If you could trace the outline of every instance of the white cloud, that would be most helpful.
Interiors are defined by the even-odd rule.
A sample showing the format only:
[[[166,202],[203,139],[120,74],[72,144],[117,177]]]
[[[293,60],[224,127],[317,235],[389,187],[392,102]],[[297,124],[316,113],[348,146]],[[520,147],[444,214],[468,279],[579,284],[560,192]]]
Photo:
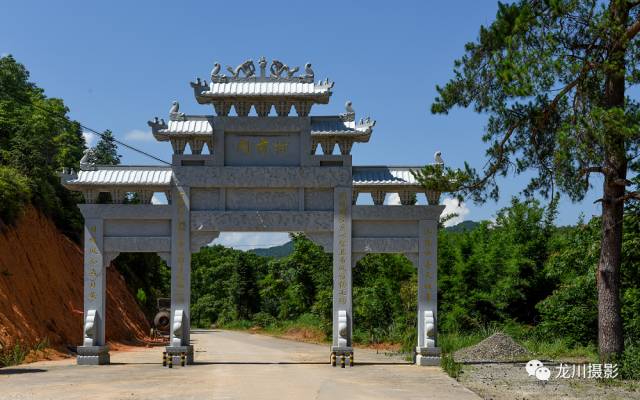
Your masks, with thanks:
[[[93,147],[96,143],[98,139],[97,135],[92,132],[87,131],[83,131],[83,135],[87,146],[89,147]]]
[[[125,138],[126,140],[137,141],[151,141],[154,139],[151,132],[137,129],[134,129],[125,134]]]
[[[445,205],[445,209],[442,214],[442,216],[453,214],[458,214],[458,216],[452,218],[445,222],[444,226],[452,226],[457,224],[465,220],[465,218],[470,212],[469,208],[463,203],[465,202],[459,203],[457,199],[449,197],[444,199],[443,204]]]
[[[247,250],[255,248],[266,248],[280,245],[289,241],[289,234],[285,232],[222,232],[218,238],[212,243],[219,244],[241,250]]]
[[[397,194],[399,193],[390,193],[387,197],[387,205],[399,205],[401,204],[399,195]]]
[[[3,57],[9,56],[9,53],[5,52],[3,52],[0,54],[0,58],[5,58]]]
[[[154,193],[151,199],[151,204],[158,205],[164,205],[168,204],[166,197],[166,195],[162,193]]]

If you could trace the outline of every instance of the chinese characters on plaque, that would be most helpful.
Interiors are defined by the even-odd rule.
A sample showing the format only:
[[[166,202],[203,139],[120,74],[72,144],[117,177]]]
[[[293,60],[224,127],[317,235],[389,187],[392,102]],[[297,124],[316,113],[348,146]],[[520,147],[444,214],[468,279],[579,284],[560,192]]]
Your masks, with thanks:
[[[279,154],[283,154],[287,152],[289,144],[288,142],[280,141],[275,141],[271,142],[268,138],[260,138],[256,143],[252,143],[249,139],[243,139],[239,139],[236,148],[238,152],[248,155],[253,153],[258,154],[268,154],[272,153]]]

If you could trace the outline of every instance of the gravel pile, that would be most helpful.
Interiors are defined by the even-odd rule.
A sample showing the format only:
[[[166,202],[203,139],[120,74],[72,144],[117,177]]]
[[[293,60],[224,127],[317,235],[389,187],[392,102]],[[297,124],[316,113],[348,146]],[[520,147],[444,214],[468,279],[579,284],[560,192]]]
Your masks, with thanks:
[[[468,362],[466,363],[481,362],[510,361],[520,360],[528,354],[527,350],[514,341],[511,337],[501,332],[498,332],[487,338],[476,345],[461,349],[454,353],[453,357],[456,362]]]

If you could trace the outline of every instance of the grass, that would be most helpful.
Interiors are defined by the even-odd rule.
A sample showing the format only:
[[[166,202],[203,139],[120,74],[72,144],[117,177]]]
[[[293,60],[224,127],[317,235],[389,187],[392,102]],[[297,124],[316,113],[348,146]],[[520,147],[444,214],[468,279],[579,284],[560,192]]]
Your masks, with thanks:
[[[4,367],[5,366],[17,365],[23,363],[27,355],[30,351],[29,347],[21,343],[17,343],[5,349],[0,353],[0,366]]]
[[[48,338],[46,338],[31,346],[19,342],[5,348],[0,351],[0,367],[23,364],[28,355],[33,352],[37,353],[39,352],[43,354],[45,358],[48,357],[48,352],[50,344]]]

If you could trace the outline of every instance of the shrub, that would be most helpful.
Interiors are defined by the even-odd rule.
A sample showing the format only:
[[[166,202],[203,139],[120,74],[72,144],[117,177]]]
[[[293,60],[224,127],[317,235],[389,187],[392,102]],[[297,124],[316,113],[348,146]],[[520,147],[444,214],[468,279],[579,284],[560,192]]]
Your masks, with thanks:
[[[21,174],[16,170],[12,168],[4,166],[0,166],[0,218],[4,223],[9,224],[14,223],[31,199],[31,191],[28,178]]]
[[[262,327],[262,328],[270,326],[275,324],[277,319],[268,313],[264,312],[257,312],[259,313],[255,313],[252,317],[252,323],[256,326]]]
[[[631,379],[636,380],[640,379],[640,345],[636,344],[627,343],[621,360],[621,366],[619,372],[621,377],[625,379]]]

